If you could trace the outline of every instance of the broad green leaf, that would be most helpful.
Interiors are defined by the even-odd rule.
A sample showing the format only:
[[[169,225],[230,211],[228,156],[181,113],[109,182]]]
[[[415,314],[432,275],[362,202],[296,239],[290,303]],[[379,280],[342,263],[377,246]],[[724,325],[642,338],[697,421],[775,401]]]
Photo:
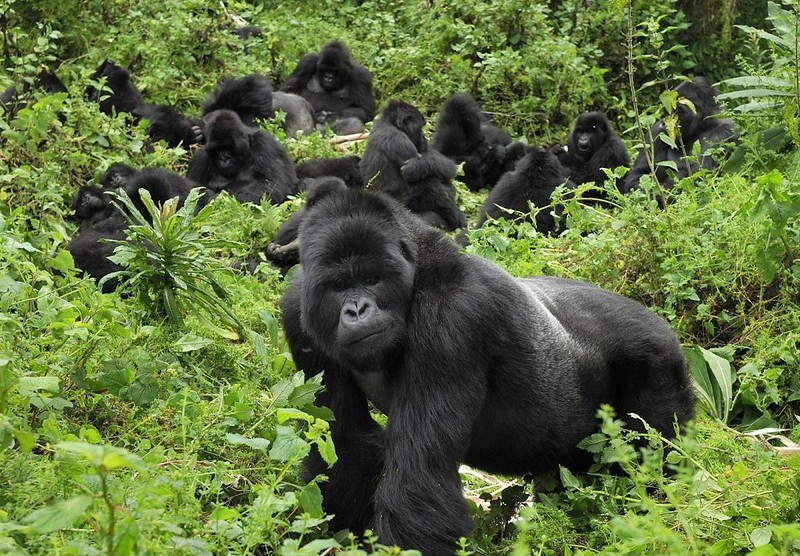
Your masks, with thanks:
[[[318,385],[309,383],[305,383],[295,387],[291,393],[287,401],[287,405],[294,407],[302,407],[306,405],[311,404],[314,402],[316,395],[322,388]]]
[[[228,433],[226,436],[226,440],[230,443],[236,445],[244,445],[263,452],[266,452],[270,445],[270,441],[263,438],[249,438],[238,434]]]
[[[283,426],[278,426],[276,437],[268,456],[275,461],[288,461],[294,459],[301,459],[307,455],[310,449],[309,445],[302,439],[298,437],[297,433],[293,427]]]
[[[712,376],[715,380],[721,392],[721,399],[717,401],[717,406],[720,411],[719,417],[723,422],[727,422],[729,414],[733,401],[733,382],[735,376],[728,361],[722,357],[706,349],[699,347],[707,363]]]
[[[142,460],[136,455],[131,453],[124,449],[106,445],[103,446],[105,453],[102,460],[102,464],[106,469],[111,470],[119,468],[132,468],[134,469],[142,467]]]
[[[44,377],[21,377],[19,378],[17,387],[21,390],[31,392],[43,390],[55,393],[59,393],[59,377],[54,377],[46,376]]]
[[[270,390],[273,400],[273,405],[277,407],[285,407],[288,403],[289,398],[294,388],[294,384],[289,380],[282,380],[272,386]]]
[[[608,443],[608,438],[606,435],[599,433],[595,433],[585,438],[578,443],[577,447],[592,453],[601,453]]]
[[[565,467],[559,465],[559,472],[561,481],[564,487],[568,489],[579,489],[581,486],[581,482],[576,478],[574,474]]]
[[[329,467],[335,464],[338,458],[333,442],[329,435],[317,438],[315,444],[320,455]]]
[[[684,347],[683,352],[687,360],[688,366],[695,388],[695,392],[698,398],[698,401],[705,412],[712,416],[719,418],[717,411],[717,405],[715,401],[714,388],[710,378],[707,364],[701,352],[695,347],[692,348]]]
[[[304,421],[309,422],[312,420],[312,416],[301,410],[296,408],[277,408],[276,419],[279,424],[282,424],[288,420],[295,419]]]
[[[81,495],[65,500],[61,500],[35,511],[23,518],[22,522],[30,525],[29,533],[32,535],[41,535],[51,533],[72,526],[77,520],[81,518],[92,503],[92,497],[87,495]]]
[[[174,347],[180,352],[184,353],[199,350],[213,343],[211,340],[199,336],[191,333],[187,333],[175,342]]]
[[[770,529],[766,528],[755,528],[749,535],[751,541],[756,548],[766,545],[770,543],[772,537],[772,533]]]
[[[304,511],[314,518],[319,518],[323,517],[322,500],[322,495],[319,487],[316,483],[312,482],[304,487],[298,494],[298,499]]]

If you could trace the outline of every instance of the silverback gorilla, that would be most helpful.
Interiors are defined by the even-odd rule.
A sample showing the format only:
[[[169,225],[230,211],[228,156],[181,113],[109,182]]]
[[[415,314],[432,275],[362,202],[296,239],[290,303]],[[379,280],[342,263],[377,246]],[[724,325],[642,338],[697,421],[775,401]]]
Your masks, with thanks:
[[[328,123],[334,132],[343,135],[364,131],[364,123],[371,121],[375,117],[376,105],[372,87],[372,76],[366,68],[354,60],[345,44],[339,41],[334,41],[325,45],[319,54],[311,53],[302,57],[294,71],[281,86],[280,91],[299,95],[308,100],[316,111],[317,125],[321,130]]]
[[[666,436],[674,436],[674,422],[683,423],[692,416],[694,398],[678,339],[665,322],[638,303],[579,281],[547,277],[516,279],[486,260],[460,252],[455,242],[421,221],[389,197],[361,190],[349,190],[327,197],[310,210],[300,229],[302,269],[294,278],[282,302],[285,331],[296,364],[310,376],[324,371],[325,392],[317,399],[336,414],[331,426],[339,461],[329,470],[316,453],[305,462],[308,478],[324,472],[330,479],[321,485],[326,513],[335,514],[330,526],[358,531],[373,527],[382,542],[420,550],[427,555],[453,554],[459,537],[469,535],[472,526],[457,470],[461,462],[493,472],[507,474],[542,473],[560,465],[581,467],[588,454],[575,446],[597,428],[596,412],[601,403],[611,403],[622,417],[634,412]],[[384,430],[370,417],[368,400],[389,417]]]

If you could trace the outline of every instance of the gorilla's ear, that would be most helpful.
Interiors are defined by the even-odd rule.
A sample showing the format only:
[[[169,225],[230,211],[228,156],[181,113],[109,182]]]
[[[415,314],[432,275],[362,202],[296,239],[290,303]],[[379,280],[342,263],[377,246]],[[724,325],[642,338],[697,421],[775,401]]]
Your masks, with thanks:
[[[406,239],[401,239],[400,242],[401,253],[406,260],[413,265],[416,265],[416,251],[410,242]]]

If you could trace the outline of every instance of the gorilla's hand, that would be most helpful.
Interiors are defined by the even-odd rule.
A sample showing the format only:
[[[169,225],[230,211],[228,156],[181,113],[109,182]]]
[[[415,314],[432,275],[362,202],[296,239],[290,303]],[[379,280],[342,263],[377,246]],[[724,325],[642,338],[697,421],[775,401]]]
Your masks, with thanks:
[[[410,159],[403,164],[400,169],[401,175],[404,180],[409,183],[421,181],[430,175],[430,171],[429,166],[421,155],[417,155],[416,157]]]

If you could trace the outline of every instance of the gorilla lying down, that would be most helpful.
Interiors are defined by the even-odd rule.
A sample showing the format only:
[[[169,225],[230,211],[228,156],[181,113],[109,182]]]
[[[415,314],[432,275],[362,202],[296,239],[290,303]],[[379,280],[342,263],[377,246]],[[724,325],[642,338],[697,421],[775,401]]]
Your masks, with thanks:
[[[458,246],[440,231],[428,226],[390,198],[364,191],[349,190],[327,197],[310,210],[300,229],[302,270],[296,274],[282,302],[285,331],[296,364],[310,376],[324,371],[325,392],[316,401],[331,408],[337,419],[330,424],[339,459],[330,470],[315,452],[304,462],[307,479],[324,472],[330,479],[321,485],[326,513],[335,514],[330,526],[359,532],[370,526],[383,542],[421,550],[426,555],[453,554],[459,537],[469,535],[472,526],[457,470],[461,462],[498,474],[538,474],[562,465],[581,468],[590,456],[575,446],[597,429],[596,411],[602,403],[611,403],[622,417],[634,412],[667,437],[674,436],[674,422],[685,423],[693,414],[694,396],[677,337],[662,320],[637,302],[582,282],[548,277],[517,279],[487,260],[459,252]],[[368,400],[389,417],[384,430],[370,416]],[[636,419],[627,425],[642,428]]]

